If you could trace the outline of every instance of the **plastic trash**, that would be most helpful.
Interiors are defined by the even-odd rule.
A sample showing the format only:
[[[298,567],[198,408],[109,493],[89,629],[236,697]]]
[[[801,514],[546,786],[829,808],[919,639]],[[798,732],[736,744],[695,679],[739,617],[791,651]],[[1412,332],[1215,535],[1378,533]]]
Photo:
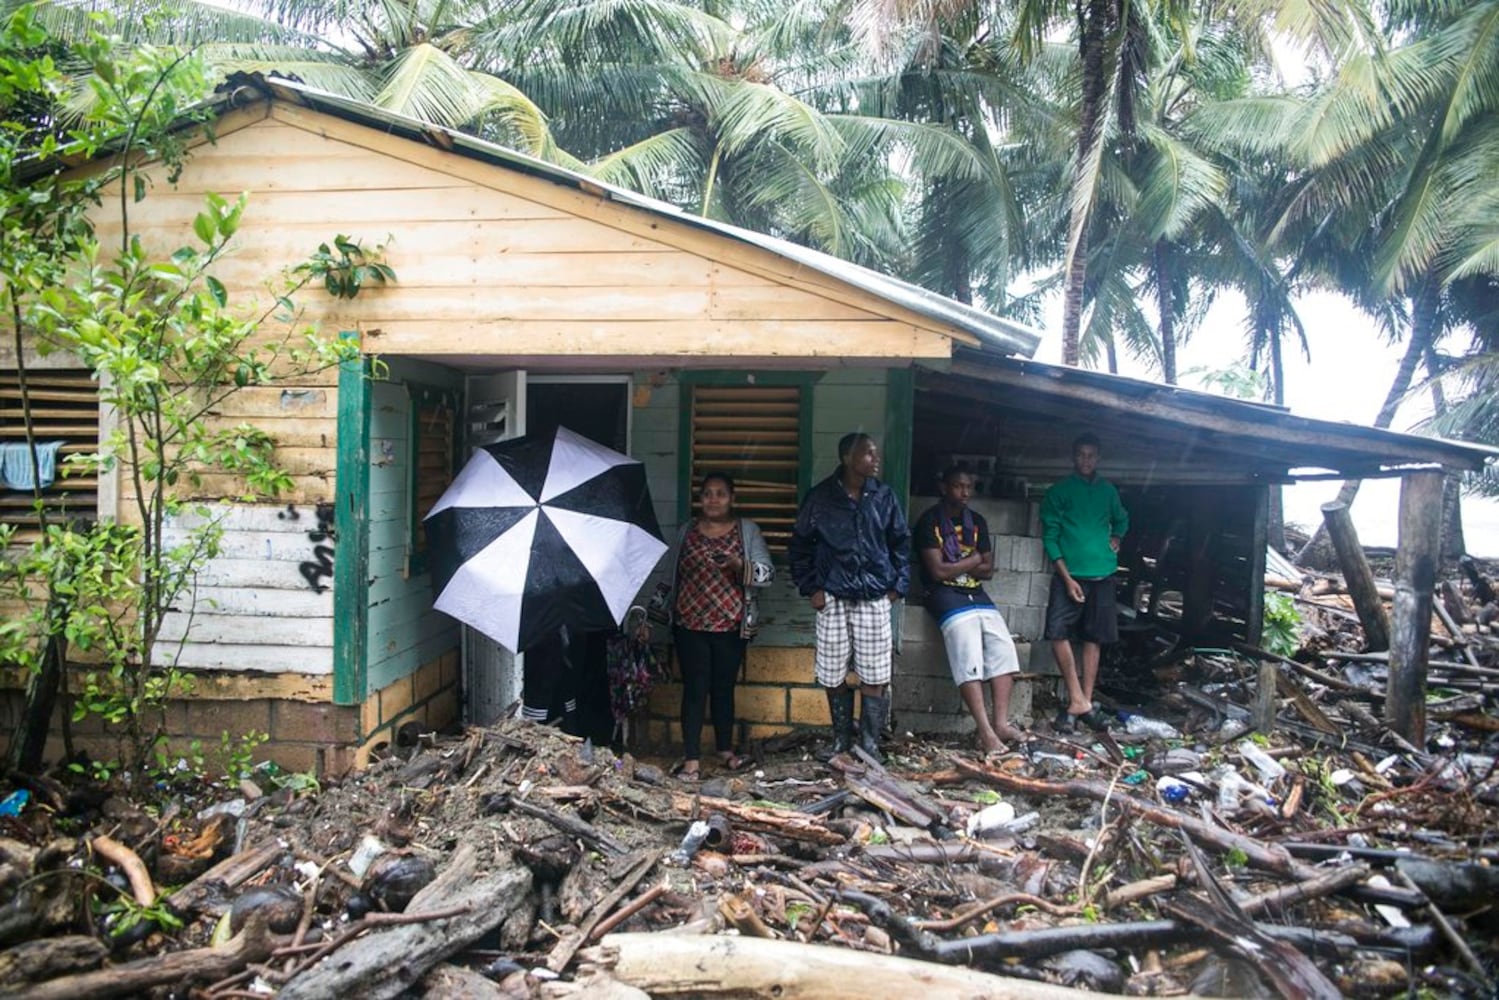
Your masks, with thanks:
[[[1218,731],[1219,739],[1225,741],[1239,737],[1248,732],[1251,727],[1247,720],[1230,717],[1224,720]]]
[[[1125,727],[1127,733],[1165,739],[1181,739],[1181,733],[1168,723],[1136,714],[1124,712],[1120,712],[1119,716]]]
[[[375,835],[366,833],[347,864],[348,869],[357,877],[362,879],[376,859],[388,850],[387,846]]]
[[[1052,752],[1036,750],[1032,752],[1030,756],[1033,763],[1039,764],[1043,761],[1050,760],[1070,769],[1078,767],[1079,763],[1075,758]]]
[[[1163,801],[1173,804],[1185,801],[1190,795],[1192,791],[1192,786],[1177,778],[1169,775],[1163,775],[1156,781],[1156,788]]]
[[[25,789],[19,789],[12,793],[0,802],[0,816],[9,817],[18,817],[29,800],[31,794]]]
[[[1201,754],[1189,748],[1179,747],[1160,752],[1154,752],[1146,760],[1146,768],[1155,775],[1168,775],[1197,770],[1202,766]]]
[[[1287,775],[1286,769],[1276,760],[1268,755],[1256,744],[1250,740],[1243,740],[1238,745],[1238,751],[1244,759],[1254,767],[1263,782],[1272,783]]]
[[[247,801],[241,797],[231,800],[218,803],[202,810],[197,814],[198,820],[207,820],[219,815],[224,815],[236,818],[243,816],[247,807]]]
[[[1218,791],[1217,802],[1219,810],[1227,815],[1236,814],[1247,803],[1253,803],[1255,810],[1262,811],[1267,807],[1273,807],[1276,801],[1273,795],[1263,787],[1247,779],[1233,765],[1226,765],[1217,769],[1213,772]]]
[[[976,837],[1005,826],[1015,820],[1016,812],[1014,807],[1010,802],[1001,801],[972,814],[967,821],[966,832],[969,837]]]
[[[711,831],[709,824],[701,819],[692,823],[678,848],[666,859],[668,863],[679,866],[686,866],[708,837]]]

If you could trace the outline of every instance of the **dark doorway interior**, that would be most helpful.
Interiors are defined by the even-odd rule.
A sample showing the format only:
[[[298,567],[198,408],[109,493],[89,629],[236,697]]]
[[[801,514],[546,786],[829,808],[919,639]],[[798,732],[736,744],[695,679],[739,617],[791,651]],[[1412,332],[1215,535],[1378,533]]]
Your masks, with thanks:
[[[625,382],[596,383],[578,382],[531,382],[527,386],[526,430],[531,434],[546,432],[560,425],[622,453],[628,453],[627,428],[628,386]]]
[[[525,653],[525,704],[528,717],[544,722],[560,718],[566,732],[592,738],[598,745],[611,743],[614,725],[609,703],[606,652],[607,631],[559,634],[555,639]],[[531,382],[527,386],[526,433],[540,434],[561,426],[627,455],[629,387],[625,382]]]

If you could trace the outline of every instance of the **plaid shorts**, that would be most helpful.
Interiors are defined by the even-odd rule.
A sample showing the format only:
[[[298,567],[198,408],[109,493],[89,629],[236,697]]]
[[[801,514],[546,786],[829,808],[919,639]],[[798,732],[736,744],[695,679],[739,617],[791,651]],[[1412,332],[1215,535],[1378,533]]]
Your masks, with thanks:
[[[816,613],[815,649],[815,670],[817,682],[824,687],[836,688],[844,685],[851,660],[860,681],[863,685],[878,686],[888,684],[892,677],[893,643],[891,625],[891,603],[883,597],[863,601],[837,598],[829,593],[823,610]]]

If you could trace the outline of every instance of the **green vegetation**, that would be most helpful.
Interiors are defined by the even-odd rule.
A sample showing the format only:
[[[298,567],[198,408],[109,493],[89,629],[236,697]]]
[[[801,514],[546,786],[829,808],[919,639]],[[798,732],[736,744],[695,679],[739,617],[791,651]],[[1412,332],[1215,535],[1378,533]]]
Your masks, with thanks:
[[[1261,641],[1265,650],[1280,656],[1291,657],[1301,648],[1300,628],[1301,618],[1292,596],[1275,591],[1266,591],[1264,597],[1264,621]]]
[[[345,236],[286,273],[268,311],[254,312],[232,301],[213,270],[233,245],[247,201],[210,195],[191,224],[195,240],[162,257],[149,254],[132,230],[130,211],[162,181],[174,181],[186,155],[177,128],[206,83],[201,57],[152,46],[119,47],[104,18],[91,19],[85,37],[69,45],[51,37],[26,7],[0,25],[0,104],[7,112],[0,134],[0,310],[16,362],[35,482],[41,479],[30,414],[38,404],[29,384],[37,360],[62,351],[92,371],[113,426],[98,451],[66,456],[63,474],[118,475],[126,501],[121,521],[50,517],[38,485],[33,491],[41,531],[19,546],[11,528],[0,534],[0,599],[26,610],[0,628],[0,661],[25,666],[31,675],[27,716],[12,746],[11,767],[35,769],[56,698],[65,692],[63,665],[76,658],[93,665],[73,695],[74,719],[97,714],[121,734],[119,760],[89,765],[95,775],[164,763],[176,755],[163,744],[162,708],[192,685],[178,661],[186,624],[171,638],[162,634],[172,616],[191,622],[191,582],[198,569],[219,550],[221,508],[186,502],[211,474],[243,497],[273,497],[290,485],[290,476],[276,463],[274,439],[254,426],[211,417],[234,392],[325,369],[357,354],[357,348],[298,326],[292,296],[314,281],[347,298],[364,285],[394,278],[379,249],[367,252]],[[232,776],[246,770],[261,734],[225,737],[220,752]],[[107,148],[119,152],[99,171],[81,177],[58,170],[58,158],[92,155]],[[86,67],[87,113],[71,116],[63,105],[79,67]],[[105,247],[95,236],[91,218],[111,213],[120,230],[119,246]],[[180,758],[201,774],[201,747]]]

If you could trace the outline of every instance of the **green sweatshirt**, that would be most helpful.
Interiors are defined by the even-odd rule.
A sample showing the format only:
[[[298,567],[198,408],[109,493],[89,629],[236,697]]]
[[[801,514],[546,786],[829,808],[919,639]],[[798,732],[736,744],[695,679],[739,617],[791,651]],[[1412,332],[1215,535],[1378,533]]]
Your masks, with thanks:
[[[1042,502],[1040,515],[1045,553],[1050,562],[1065,558],[1068,571],[1074,578],[1087,579],[1105,577],[1117,571],[1117,558],[1109,544],[1110,536],[1122,537],[1128,529],[1128,513],[1122,506],[1117,490],[1110,482],[1097,476],[1090,481],[1075,473],[1050,487]]]

